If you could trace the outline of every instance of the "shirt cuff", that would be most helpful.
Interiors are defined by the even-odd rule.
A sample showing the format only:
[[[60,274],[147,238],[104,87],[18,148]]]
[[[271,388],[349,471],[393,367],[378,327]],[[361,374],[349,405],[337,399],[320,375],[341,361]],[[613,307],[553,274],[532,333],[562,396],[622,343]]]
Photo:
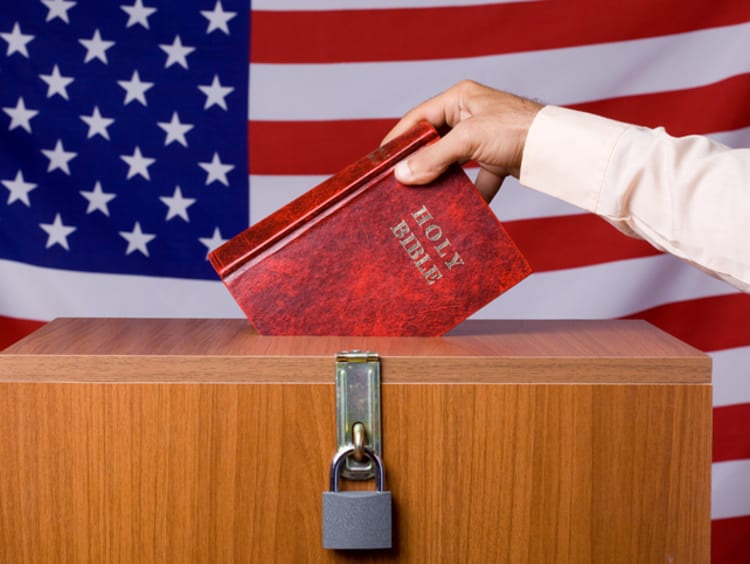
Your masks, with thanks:
[[[598,211],[600,195],[610,157],[620,137],[630,125],[590,114],[555,106],[545,106],[536,116],[528,132],[523,155],[519,180],[522,185],[547,194],[594,213]]]

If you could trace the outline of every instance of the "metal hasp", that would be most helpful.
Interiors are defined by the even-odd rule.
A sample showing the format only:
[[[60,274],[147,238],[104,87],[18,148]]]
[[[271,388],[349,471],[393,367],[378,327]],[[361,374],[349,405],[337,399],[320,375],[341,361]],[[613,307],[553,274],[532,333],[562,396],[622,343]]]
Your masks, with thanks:
[[[353,448],[360,450],[365,446],[382,456],[381,425],[380,361],[377,353],[354,350],[349,352],[339,352],[336,356],[336,393],[337,439],[338,450]],[[352,480],[368,480],[375,477],[375,469],[371,460],[366,457],[348,456],[341,471],[341,477]],[[355,444],[354,425],[360,422],[364,427],[364,444]],[[357,442],[361,441],[361,426],[357,426]]]

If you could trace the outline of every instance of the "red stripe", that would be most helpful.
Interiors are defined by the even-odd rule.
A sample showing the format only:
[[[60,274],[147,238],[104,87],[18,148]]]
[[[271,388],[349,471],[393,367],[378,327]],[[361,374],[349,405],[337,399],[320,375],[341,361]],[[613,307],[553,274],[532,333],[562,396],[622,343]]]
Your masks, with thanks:
[[[626,317],[632,319],[644,319],[674,336],[698,349],[706,352],[750,345],[750,295],[738,293],[672,303],[659,306]],[[727,286],[728,291],[732,288]]]
[[[626,1],[578,0],[574,14],[569,3],[560,0],[541,2],[504,3],[493,5],[424,8],[314,11],[253,11],[251,17],[250,61],[256,63],[314,63],[435,59],[470,57],[636,39],[684,32],[750,21],[750,4],[745,0],[716,0],[712,2],[692,2],[689,10],[681,0],[632,0]]]
[[[42,326],[45,322],[0,316],[0,351]]]
[[[686,90],[630,96],[579,104],[571,107],[623,121],[652,127],[665,126],[671,135],[680,136],[695,133],[703,134],[737,129],[750,125],[750,106],[747,102],[750,98],[750,72],[726,79],[710,85]]]
[[[645,241],[628,237],[617,230],[602,219],[592,214],[563,216],[504,222],[505,227],[524,254],[535,272],[539,272],[566,269],[613,261],[654,255],[660,252]]]
[[[718,462],[732,460],[750,459],[750,403],[715,407],[713,413],[713,462]]]
[[[249,169],[251,174],[319,175],[333,173],[376,148],[397,119],[384,119],[321,121],[250,121],[248,131]],[[609,99],[575,106],[575,108],[634,123],[651,126],[662,125],[673,135],[720,132],[750,126],[750,72],[712,84],[690,89]]]
[[[713,520],[711,526],[712,532],[711,547],[711,564],[747,564],[750,560],[750,516]]]
[[[332,174],[377,148],[381,140],[396,123],[397,119],[373,119],[369,120],[308,121],[250,121],[249,126],[249,170],[251,174],[284,174],[301,175]]]

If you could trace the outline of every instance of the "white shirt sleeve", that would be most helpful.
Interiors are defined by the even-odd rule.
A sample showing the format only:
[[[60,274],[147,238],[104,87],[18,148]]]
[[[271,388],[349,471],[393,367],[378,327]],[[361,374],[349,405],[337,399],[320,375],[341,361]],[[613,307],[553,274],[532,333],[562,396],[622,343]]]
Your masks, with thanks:
[[[662,128],[649,129],[555,106],[547,106],[538,113],[528,133],[521,168],[520,181],[522,185],[543,192],[601,216],[625,233],[647,240],[657,248],[679,257],[750,293],[750,149],[732,149],[701,136],[671,137]]]

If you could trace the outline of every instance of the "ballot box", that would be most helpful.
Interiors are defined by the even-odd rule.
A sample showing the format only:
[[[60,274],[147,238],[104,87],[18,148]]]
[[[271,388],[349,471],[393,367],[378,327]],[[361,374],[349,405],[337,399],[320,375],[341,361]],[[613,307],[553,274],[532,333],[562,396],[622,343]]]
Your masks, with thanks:
[[[466,321],[443,337],[291,337],[258,335],[245,319],[56,319],[0,354],[0,563],[90,562],[94,563],[447,562],[578,563],[709,562],[710,544],[711,392],[710,358],[644,322],[634,320]],[[331,551],[322,546],[322,493],[328,490],[332,457],[337,450],[335,364],[340,351],[371,351],[379,356],[381,383],[382,460],[392,501],[392,549]],[[374,489],[372,481],[340,480],[341,490]]]

